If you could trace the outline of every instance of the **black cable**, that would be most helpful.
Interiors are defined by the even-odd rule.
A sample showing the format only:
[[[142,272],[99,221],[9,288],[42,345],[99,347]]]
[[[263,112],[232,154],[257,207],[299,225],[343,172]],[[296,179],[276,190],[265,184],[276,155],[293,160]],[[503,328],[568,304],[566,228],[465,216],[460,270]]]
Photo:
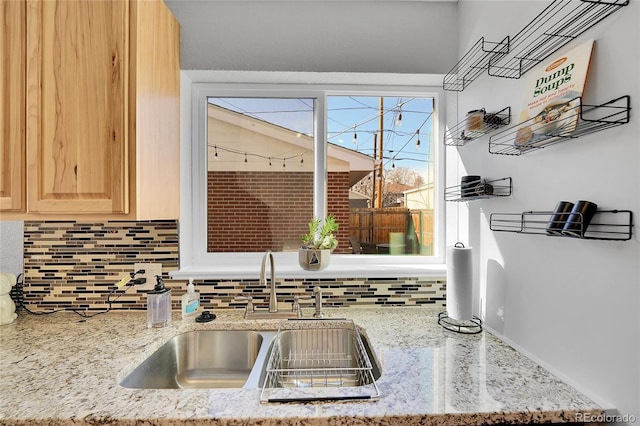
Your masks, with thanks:
[[[116,302],[122,295],[126,293],[129,288],[134,286],[129,282],[124,290],[124,291],[113,300],[111,300],[112,295],[118,290],[118,286],[114,286],[107,295],[108,308],[106,310],[89,314],[85,310],[75,309],[67,309],[63,308],[50,311],[31,311],[24,302],[24,297],[18,298],[18,304],[16,305],[16,309],[20,308],[24,309],[28,313],[34,315],[48,315],[60,312],[67,312],[69,311],[74,313],[85,319],[91,318],[103,314],[110,312],[112,308],[112,304]],[[22,277],[24,280],[24,274],[20,273],[17,278],[17,282]],[[20,286],[23,287],[24,281],[20,282]]]

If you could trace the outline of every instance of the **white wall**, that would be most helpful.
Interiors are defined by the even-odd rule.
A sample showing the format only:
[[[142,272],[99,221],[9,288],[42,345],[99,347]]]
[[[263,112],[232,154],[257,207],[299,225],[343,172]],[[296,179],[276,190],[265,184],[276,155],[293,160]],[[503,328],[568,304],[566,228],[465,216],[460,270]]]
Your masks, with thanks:
[[[342,0],[338,1],[296,0],[234,1],[164,0],[181,25],[181,68],[192,70],[289,71],[306,72],[426,73],[445,74],[455,62],[456,50],[455,29],[457,6],[453,1],[424,1],[384,0],[380,1]]]
[[[489,230],[489,215],[493,212],[519,212],[533,210],[552,210],[557,201],[585,199],[596,202],[602,209],[629,209],[640,216],[640,126],[639,41],[640,1],[633,0],[630,5],[601,22],[559,52],[567,50],[591,38],[597,39],[585,99],[586,103],[602,103],[623,95],[631,95],[631,123],[515,157],[488,154],[488,136],[472,142],[464,147],[448,149],[450,171],[448,175],[477,174],[487,178],[513,177],[513,192],[511,197],[478,201],[455,207],[464,220],[457,226],[475,249],[478,313],[483,314],[487,325],[597,401],[640,419],[640,240],[637,229],[630,242],[591,241],[497,232]],[[513,36],[549,3],[540,1],[494,2],[460,1],[459,6],[459,55],[463,54],[482,36],[497,42],[507,35]],[[523,80],[507,80],[483,75],[463,92],[449,95],[450,104],[458,109],[447,119],[450,125],[464,118],[466,111],[483,107],[492,112],[510,105],[517,118],[522,100]]]
[[[23,272],[23,221],[0,221],[0,272],[8,272],[17,275]]]

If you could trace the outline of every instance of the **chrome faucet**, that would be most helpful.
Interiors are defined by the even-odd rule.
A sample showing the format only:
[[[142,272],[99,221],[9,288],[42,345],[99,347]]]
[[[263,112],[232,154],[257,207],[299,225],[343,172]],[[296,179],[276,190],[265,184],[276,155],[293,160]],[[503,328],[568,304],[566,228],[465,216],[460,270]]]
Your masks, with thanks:
[[[270,289],[269,312],[274,313],[278,312],[278,305],[276,291],[275,272],[273,255],[271,251],[267,250],[264,255],[262,260],[260,276],[260,284],[267,286],[266,274],[265,274],[267,261],[268,259],[270,266],[270,283],[271,285]]]
[[[278,302],[276,292],[276,286],[274,262],[274,257],[271,251],[267,250],[264,255],[262,260],[259,281],[260,285],[270,286],[269,307],[268,311],[264,309],[259,309],[255,307],[252,296],[242,296],[236,297],[236,300],[247,300],[247,305],[245,311],[244,318],[251,319],[278,319],[297,318],[301,317],[301,310],[297,298],[295,298],[290,311],[278,311]],[[267,263],[269,263],[270,272],[269,277],[270,282],[267,281],[266,273],[267,271]]]

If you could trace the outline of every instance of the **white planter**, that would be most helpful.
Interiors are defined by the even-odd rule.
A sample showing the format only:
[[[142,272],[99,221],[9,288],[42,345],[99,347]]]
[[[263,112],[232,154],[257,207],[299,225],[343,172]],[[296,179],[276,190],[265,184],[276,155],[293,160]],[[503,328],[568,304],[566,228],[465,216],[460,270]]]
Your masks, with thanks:
[[[326,268],[329,264],[330,259],[331,251],[330,249],[310,249],[300,248],[299,251],[299,264],[303,269],[312,271],[319,270]]]

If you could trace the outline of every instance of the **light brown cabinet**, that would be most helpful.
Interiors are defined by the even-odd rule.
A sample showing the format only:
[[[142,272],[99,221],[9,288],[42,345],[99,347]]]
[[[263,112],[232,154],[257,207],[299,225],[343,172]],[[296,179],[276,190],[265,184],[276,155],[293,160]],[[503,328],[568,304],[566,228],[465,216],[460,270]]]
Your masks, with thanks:
[[[100,217],[115,219],[170,219],[178,217],[179,201],[179,26],[164,2],[155,0],[113,1],[28,0],[26,4],[25,51],[26,159],[26,204],[18,207],[24,218],[44,219],[58,216],[79,218]]]
[[[0,211],[24,211],[26,203],[25,196],[25,80],[26,6],[24,2],[2,1],[0,5],[0,21],[4,29],[0,33],[0,133]]]

